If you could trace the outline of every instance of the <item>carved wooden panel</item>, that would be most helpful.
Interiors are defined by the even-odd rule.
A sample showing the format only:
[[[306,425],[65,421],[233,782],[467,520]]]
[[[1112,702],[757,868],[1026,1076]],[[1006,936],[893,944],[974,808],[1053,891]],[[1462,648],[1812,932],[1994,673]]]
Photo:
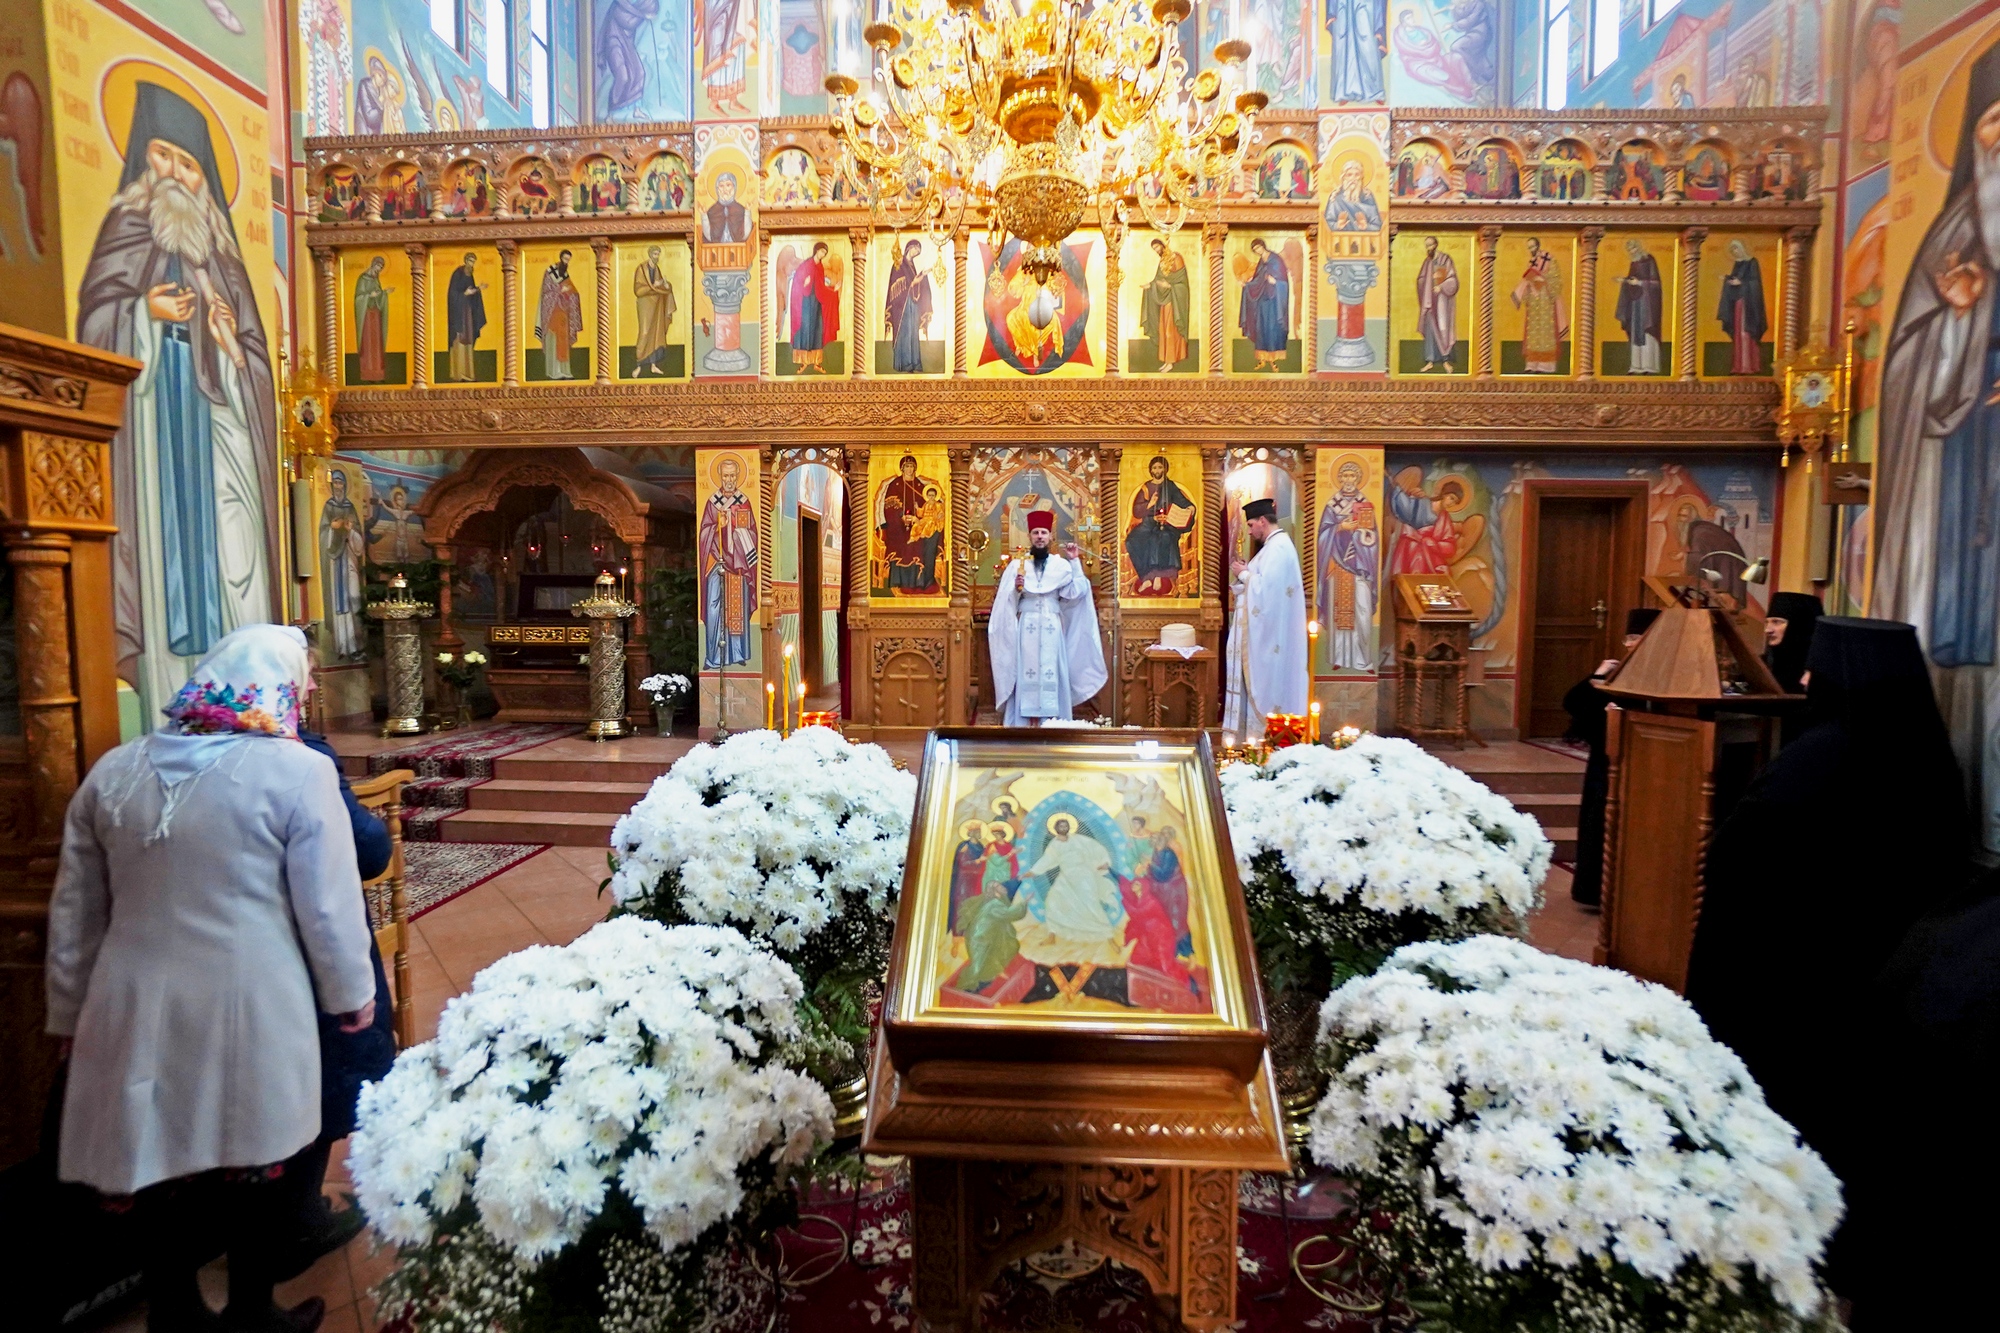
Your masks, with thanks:
[[[87,529],[109,531],[116,529],[110,506],[109,450],[105,444],[92,440],[28,431],[22,434],[26,488],[25,520],[31,523],[55,523],[69,530]]]

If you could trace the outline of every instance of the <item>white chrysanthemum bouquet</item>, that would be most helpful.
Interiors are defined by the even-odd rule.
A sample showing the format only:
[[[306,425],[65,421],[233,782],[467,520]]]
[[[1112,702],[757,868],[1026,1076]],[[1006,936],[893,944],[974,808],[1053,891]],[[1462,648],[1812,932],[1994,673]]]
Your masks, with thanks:
[[[1488,936],[1447,944],[1415,944],[1397,951],[1376,973],[1348,981],[1325,1002],[1321,1027],[1333,1083],[1311,1118],[1313,1158],[1351,1183],[1362,1219],[1354,1238],[1404,1283],[1411,1307],[1465,1333],[1534,1328],[1555,1333],[1671,1329],[1719,1333],[1813,1328],[1834,1317],[1814,1269],[1841,1214],[1840,1186],[1821,1160],[1766,1103],[1738,1056],[1712,1039],[1691,1006],[1665,989],[1618,972],[1552,956],[1514,940]]]
[[[704,1268],[733,1238],[767,1226],[793,1200],[789,1176],[831,1138],[831,1104],[824,1088],[794,1067],[802,983],[784,962],[732,929],[620,919],[598,926],[567,947],[532,947],[491,964],[444,1010],[437,1038],[402,1053],[387,1078],[364,1089],[348,1159],[360,1204],[377,1234],[398,1247],[400,1264],[381,1288],[384,1319],[406,1318],[428,1333],[483,1333],[534,1326],[530,1312],[553,1303],[611,1309],[644,1301],[628,1290],[634,1270],[650,1273],[669,1329],[690,1326],[700,1317]],[[634,1253],[655,1256],[635,1268]]]
[[[774,731],[741,732],[717,746],[697,746],[674,765],[614,827],[611,842],[615,866],[608,884],[620,910],[671,924],[698,922],[730,924],[771,945],[806,981],[808,1012],[834,1040],[833,1065],[815,1064],[822,1073],[852,1062],[868,1041],[868,994],[884,977],[916,796],[915,775],[899,770],[879,746],[851,744],[834,729],[808,726],[782,739]]]
[[[1341,750],[1309,744],[1280,750],[1266,765],[1235,764],[1220,774],[1230,829],[1266,981],[1275,992],[1298,987],[1319,998],[1350,976],[1371,971],[1394,949],[1416,941],[1457,939],[1480,933],[1518,933],[1537,906],[1554,850],[1535,820],[1477,782],[1406,740],[1368,736]]]

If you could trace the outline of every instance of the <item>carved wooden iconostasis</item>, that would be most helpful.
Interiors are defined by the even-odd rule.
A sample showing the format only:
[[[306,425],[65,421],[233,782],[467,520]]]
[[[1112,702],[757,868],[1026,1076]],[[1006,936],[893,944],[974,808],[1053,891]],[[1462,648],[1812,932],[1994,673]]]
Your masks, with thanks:
[[[757,726],[790,644],[816,704],[838,708],[855,734],[914,735],[991,709],[983,620],[1000,569],[1039,507],[1083,550],[1113,671],[1095,709],[1122,721],[1146,716],[1145,647],[1176,621],[1220,649],[1241,503],[1271,494],[1299,551],[1320,629],[1312,669],[1329,721],[1378,725],[1383,591],[1392,572],[1450,571],[1482,606],[1474,640],[1491,672],[1471,704],[1476,728],[1513,727],[1522,477],[1644,475],[1650,488],[1648,572],[1678,572],[1693,523],[1725,528],[1739,551],[1776,556],[1775,370],[1806,341],[1823,109],[1749,111],[1513,113],[1421,110],[1266,115],[1235,190],[1176,234],[1096,225],[1069,239],[1062,273],[1045,289],[1019,280],[1011,251],[975,224],[946,238],[879,228],[844,196],[824,123],[807,118],[457,138],[446,134],[308,141],[314,317],[320,363],[337,368],[342,453],[380,464],[417,450],[590,449],[674,490],[687,526],[643,561],[691,557],[698,577],[702,726]],[[671,479],[640,458],[673,454]]]

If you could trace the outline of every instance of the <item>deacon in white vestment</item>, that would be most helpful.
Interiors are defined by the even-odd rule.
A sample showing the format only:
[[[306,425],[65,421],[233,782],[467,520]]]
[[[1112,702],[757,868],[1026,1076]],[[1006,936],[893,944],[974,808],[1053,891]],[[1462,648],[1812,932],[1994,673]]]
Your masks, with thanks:
[[[1083,573],[1073,542],[1060,555],[1051,551],[1054,515],[1038,510],[1028,517],[1031,552],[1010,562],[1002,574],[989,621],[988,637],[997,705],[1007,726],[1018,727],[1049,719],[1069,720],[1076,701],[1092,698],[1108,680],[1089,582]]]
[[[1291,540],[1277,523],[1275,502],[1269,498],[1250,501],[1244,508],[1245,523],[1258,548],[1250,562],[1233,561],[1233,609],[1229,633],[1223,729],[1249,740],[1262,739],[1268,713],[1304,714],[1307,710],[1310,690],[1306,625],[1307,615],[1299,556]]]

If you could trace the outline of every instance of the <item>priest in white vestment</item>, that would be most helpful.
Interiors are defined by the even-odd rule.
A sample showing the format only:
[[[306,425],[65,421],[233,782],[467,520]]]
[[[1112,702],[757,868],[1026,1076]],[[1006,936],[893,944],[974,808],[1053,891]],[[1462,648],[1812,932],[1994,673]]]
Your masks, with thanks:
[[[1306,606],[1299,555],[1290,538],[1277,523],[1275,501],[1265,497],[1244,505],[1245,524],[1257,548],[1250,561],[1232,561],[1233,605],[1228,642],[1223,729],[1250,741],[1263,738],[1268,713],[1301,714],[1307,712],[1310,690]]]
[[[1028,516],[1030,552],[1009,562],[1000,579],[989,622],[988,638],[997,706],[1007,727],[1021,727],[1052,719],[1070,720],[1075,702],[1092,698],[1108,680],[1089,581],[1083,574],[1074,542],[1066,545],[1061,555],[1050,550],[1055,515],[1037,510]]]

